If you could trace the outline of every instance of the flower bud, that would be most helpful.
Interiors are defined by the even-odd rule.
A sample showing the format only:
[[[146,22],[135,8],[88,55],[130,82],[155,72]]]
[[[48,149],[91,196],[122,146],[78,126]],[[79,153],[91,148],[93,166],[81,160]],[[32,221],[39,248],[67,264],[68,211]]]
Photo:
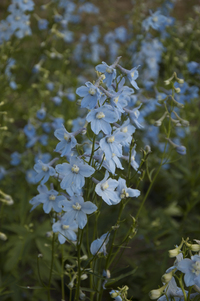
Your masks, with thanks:
[[[179,248],[178,247],[174,249],[168,251],[170,259],[171,258],[176,257],[179,253]]]
[[[172,278],[173,274],[174,273],[171,272],[164,274],[161,279],[163,283],[169,283]]]
[[[4,241],[8,240],[7,239],[7,237],[4,233],[0,232],[0,239]]]
[[[80,278],[82,279],[80,280],[84,280],[88,278],[87,274],[82,274]]]
[[[154,300],[155,299],[159,298],[162,294],[167,285],[167,284],[161,287],[161,288],[150,291],[149,295],[150,299]]]

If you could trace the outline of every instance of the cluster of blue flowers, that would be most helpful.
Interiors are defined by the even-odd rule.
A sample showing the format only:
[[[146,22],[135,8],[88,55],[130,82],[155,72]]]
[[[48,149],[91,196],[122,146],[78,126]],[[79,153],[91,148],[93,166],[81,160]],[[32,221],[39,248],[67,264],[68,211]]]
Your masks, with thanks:
[[[198,243],[193,244],[189,243],[187,238],[187,241],[182,241],[181,245],[176,247],[175,249],[169,251],[169,257],[176,257],[176,259],[173,266],[167,269],[164,275],[162,276],[163,286],[156,290],[152,290],[150,293],[150,299],[157,299],[160,301],[166,301],[170,299],[181,300],[185,300],[188,296],[192,299],[199,296],[200,282],[200,258],[199,254],[200,248],[200,243],[199,239],[194,241]],[[191,258],[186,258],[183,251],[180,250],[185,243],[185,247],[190,251],[190,254],[195,251],[195,255],[190,255]],[[185,286],[183,285],[182,280],[182,276],[176,276],[180,272],[184,274],[184,280]],[[191,293],[192,286],[194,287],[196,292]],[[177,282],[179,283],[181,287],[177,286]],[[190,294],[188,290],[185,289],[189,287]]]
[[[12,0],[12,3],[9,5],[8,10],[9,14],[6,19],[1,21],[0,24],[0,44],[4,42],[2,41],[6,41],[10,40],[10,39],[13,34],[18,38],[20,39],[24,37],[24,36],[31,35],[32,33],[30,26],[30,15],[26,13],[29,12],[33,11],[34,7],[34,2],[31,0]]]
[[[138,112],[137,108],[132,110],[126,108],[131,99],[131,95],[134,94],[134,89],[125,85],[125,77],[135,89],[139,89],[136,82],[138,76],[138,72],[136,67],[128,71],[118,64],[120,57],[110,66],[105,63],[100,64],[96,68],[100,75],[96,83],[86,82],[85,86],[78,88],[76,92],[81,98],[81,106],[84,110],[86,107],[89,111],[86,117],[86,125],[71,133],[67,131],[63,125],[54,131],[54,135],[60,141],[54,150],[68,161],[53,167],[57,159],[55,159],[48,163],[39,160],[34,167],[36,173],[35,180],[37,182],[42,181],[38,189],[40,194],[33,198],[30,202],[33,206],[32,210],[42,202],[45,213],[49,213],[51,209],[58,213],[58,220],[54,222],[52,228],[53,232],[57,232],[59,241],[62,245],[67,239],[73,241],[77,239],[75,232],[78,228],[83,229],[87,222],[87,214],[91,214],[97,210],[98,205],[88,201],[85,202],[83,197],[86,193],[85,181],[88,177],[96,184],[95,191],[98,196],[106,203],[111,206],[119,203],[123,199],[137,197],[141,194],[139,190],[127,187],[125,179],[119,177],[118,180],[111,178],[109,172],[116,177],[116,168],[123,169],[121,159],[128,161],[128,157],[123,155],[123,147],[130,147],[132,136],[136,128],[130,123],[129,114],[135,122],[136,126],[141,127],[137,122]],[[86,132],[89,126],[94,134],[93,147],[88,147],[83,155],[79,155],[75,152],[78,145],[76,137],[77,136]],[[105,246],[109,236],[108,234],[104,234],[101,238],[92,242],[91,247],[91,254],[102,253],[106,253]],[[60,183],[60,188],[64,191],[58,196],[59,192],[51,188],[50,192],[44,184],[52,177],[57,178]],[[28,125],[25,129],[27,137],[32,140],[35,135],[35,127]],[[105,172],[104,178],[100,181],[93,177],[91,178],[101,167]],[[131,157],[131,163],[137,171],[138,165],[135,161],[135,148]],[[117,68],[121,71],[122,75],[117,76]],[[89,139],[83,142],[89,144]],[[107,235],[106,241],[103,240],[105,235]],[[59,214],[64,211],[62,215]]]

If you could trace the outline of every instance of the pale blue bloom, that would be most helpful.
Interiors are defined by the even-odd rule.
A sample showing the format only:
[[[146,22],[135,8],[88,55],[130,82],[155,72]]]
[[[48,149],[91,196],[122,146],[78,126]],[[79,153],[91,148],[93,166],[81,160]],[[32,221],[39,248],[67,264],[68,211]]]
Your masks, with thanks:
[[[46,116],[46,110],[43,106],[41,109],[37,111],[36,115],[39,120],[43,120]]]
[[[39,151],[37,155],[36,154],[34,161],[35,159],[35,163],[39,162],[37,161],[40,160],[44,163],[48,163],[51,159],[51,155],[48,153],[43,153],[43,154]]]
[[[56,174],[55,169],[51,166],[47,164],[46,164],[39,160],[34,166],[34,168],[37,173],[36,178],[35,176],[35,181],[38,182],[42,179],[41,184],[43,184],[47,182],[50,176],[54,176]]]
[[[10,164],[14,166],[16,166],[20,164],[21,160],[21,154],[17,153],[19,152],[15,152],[11,154],[11,160]]]
[[[111,86],[112,82],[116,77],[116,69],[115,69],[111,66],[113,65],[109,66],[104,62],[101,63],[103,64],[97,65],[95,69],[100,72],[104,74],[105,75],[105,79],[102,81],[105,82],[108,87]]]
[[[160,13],[160,11],[156,11],[155,13],[152,13],[150,10],[151,16],[144,20],[142,23],[143,28],[147,31],[149,30],[149,27],[151,27],[156,30],[161,31],[168,25],[168,18]]]
[[[175,300],[176,301],[180,301],[184,300],[184,297],[182,289],[177,286],[176,282],[174,277],[172,277],[172,278],[169,282],[165,290],[164,291],[166,295],[161,296],[158,300],[159,301],[165,301],[172,300],[173,297]],[[189,292],[185,290],[187,296],[188,293]],[[167,298],[166,296],[167,294]]]
[[[57,152],[61,152],[61,157],[62,157],[69,154],[70,153],[72,149],[77,143],[77,141],[73,135],[67,131],[63,125],[62,126],[62,127],[54,132],[55,137],[60,141],[57,145],[55,151]]]
[[[81,159],[75,157],[71,157],[70,160],[70,164],[66,163],[56,165],[56,171],[63,177],[60,187],[68,192],[68,190],[74,188],[74,190],[79,189],[83,187],[85,183],[85,177],[90,177],[95,171],[95,169],[82,161]]]
[[[62,98],[58,96],[55,96],[50,99],[57,105],[60,105],[62,102]]]
[[[110,293],[110,295],[114,294],[114,293],[119,293],[119,295],[118,296],[114,297],[114,299],[115,301],[122,301],[122,298],[120,297],[120,294],[118,290],[112,290],[111,292],[109,292]],[[111,297],[113,297],[111,296]]]
[[[65,217],[65,215],[63,215],[61,219],[62,220],[60,220],[53,224],[52,228],[53,232],[57,233],[58,231],[58,239],[60,243],[60,244],[64,244],[67,239],[72,241],[76,241],[77,240],[77,236],[75,232],[78,228],[78,227],[75,221],[71,222],[68,221]]]
[[[118,204],[121,200],[116,191],[115,190],[118,185],[118,181],[110,178],[108,180],[109,175],[108,171],[106,171],[104,179],[97,184],[95,188],[95,192],[100,196],[101,196],[104,201],[109,205],[114,205]]]
[[[132,140],[132,135],[135,131],[136,128],[132,125],[131,126],[130,121],[128,118],[122,125],[121,127],[116,129],[116,132],[121,132],[127,134],[127,138],[125,139],[121,142],[122,146],[129,146]]]
[[[91,128],[93,132],[97,135],[101,131],[103,131],[105,135],[106,134],[111,134],[111,130],[112,130],[110,123],[116,122],[118,119],[118,117],[116,113],[111,106],[107,105],[105,105],[103,106],[98,108],[90,111],[86,117],[87,122],[91,122]]]
[[[114,154],[119,157],[123,156],[122,155],[122,145],[120,144],[123,140],[127,138],[127,134],[120,132],[115,131],[112,135],[108,135],[100,140],[100,144],[99,142],[102,151],[104,151],[106,159],[109,160],[112,158],[113,154]]]
[[[200,286],[200,257],[199,255],[190,256],[192,257],[190,258],[192,259],[186,258],[182,260],[178,263],[177,268],[178,270],[185,274],[184,277],[184,281],[187,287],[192,286],[196,284],[199,288]]]
[[[83,229],[85,226],[87,222],[87,215],[85,214],[91,214],[97,210],[97,206],[91,202],[90,201],[84,202],[84,200],[82,196],[78,195],[73,195],[75,196],[72,196],[70,201],[66,200],[68,199],[62,200],[59,204],[60,208],[61,208],[68,213],[65,214],[66,219],[70,222],[74,220],[76,220],[77,223],[80,229]]]
[[[34,135],[35,137],[36,132],[35,127],[29,122],[24,128],[24,132],[25,134],[29,139],[33,137]]]
[[[106,233],[104,234],[99,238],[93,241],[90,247],[90,251],[92,255],[98,254],[103,252],[105,257],[107,253],[106,250],[106,246],[109,240],[109,238],[110,234]]]
[[[47,29],[49,22],[45,19],[39,19],[38,23],[38,27],[40,30],[44,30]]]
[[[118,180],[118,185],[116,190],[118,194],[118,196],[122,199],[132,197],[138,197],[140,195],[140,191],[137,189],[127,188],[125,179],[122,179],[121,176]]]
[[[66,198],[62,195],[58,196],[58,192],[56,190],[52,189],[49,191],[45,185],[39,185],[38,188],[38,190],[40,194],[34,197],[34,198],[29,201],[29,203],[33,205],[33,209],[32,207],[31,212],[35,207],[41,203],[43,204],[43,208],[44,212],[48,214],[51,210],[52,209],[57,212],[61,212],[62,210],[59,206],[59,202],[65,200]]]
[[[32,169],[28,169],[26,172],[26,181],[31,184],[36,184],[37,183],[35,179],[36,174],[37,175],[36,171]]]
[[[31,0],[12,0],[12,4],[8,7],[8,11],[11,12],[12,12],[12,8],[13,9],[12,7],[14,7],[18,6],[22,11],[33,11],[35,3],[34,5],[34,2]]]
[[[101,94],[98,88],[91,83],[90,82],[86,82],[85,85],[87,86],[83,86],[79,87],[76,91],[76,95],[77,93],[80,97],[84,97],[83,98],[81,102],[81,107],[83,108],[87,108],[91,110],[92,109],[97,105],[97,101],[100,99],[101,95]]]

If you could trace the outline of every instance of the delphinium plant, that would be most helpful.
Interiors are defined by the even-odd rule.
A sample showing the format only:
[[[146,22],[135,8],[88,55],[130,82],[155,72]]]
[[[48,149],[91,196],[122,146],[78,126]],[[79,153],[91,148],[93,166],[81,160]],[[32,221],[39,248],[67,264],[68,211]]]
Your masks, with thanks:
[[[135,269],[127,274],[116,277],[111,276],[117,272],[115,268],[116,262],[122,255],[129,242],[136,234],[137,223],[143,207],[158,174],[162,166],[168,161],[169,157],[167,151],[170,143],[180,155],[184,155],[186,151],[185,147],[174,144],[170,139],[173,128],[178,122],[186,122],[173,110],[184,107],[175,100],[175,93],[179,92],[173,85],[174,79],[183,82],[175,74],[165,83],[172,84],[172,94],[161,101],[166,113],[156,122],[157,126],[164,125],[165,141],[160,163],[155,173],[149,172],[147,161],[151,151],[150,146],[146,146],[142,151],[142,157],[139,164],[136,160],[136,142],[134,138],[135,130],[143,127],[138,121],[140,106],[131,108],[131,99],[135,90],[139,89],[136,81],[139,75],[137,66],[130,70],[125,69],[119,64],[120,56],[112,65],[108,65],[104,62],[96,67],[98,78],[95,83],[86,82],[84,86],[79,87],[76,92],[80,98],[78,102],[82,109],[88,109],[85,125],[74,132],[70,132],[63,126],[55,131],[54,135],[59,141],[55,149],[60,155],[48,163],[38,161],[34,167],[37,174],[35,178],[36,182],[40,182],[38,189],[39,194],[30,200],[32,210],[42,203],[44,212],[50,215],[52,227],[49,231],[51,238],[51,248],[52,256],[49,271],[49,280],[40,278],[40,286],[47,289],[48,300],[51,299],[52,280],[54,275],[61,275],[61,285],[62,299],[65,299],[66,288],[68,288],[70,300],[77,300],[81,299],[100,300],[110,292],[111,297],[121,300],[127,300],[128,287],[116,288],[114,283],[126,276],[135,272]],[[140,197],[141,193],[138,188],[146,172],[150,181],[148,191]],[[129,216],[124,216],[125,207],[137,197],[141,198]],[[125,220],[130,224],[129,229],[123,238],[119,234]],[[54,261],[56,256],[61,256],[61,269],[57,270]],[[117,211],[116,219],[111,216],[113,211]],[[99,228],[102,218],[105,224]],[[125,86],[126,81],[133,87]],[[110,221],[104,218],[110,215]],[[174,113],[178,119],[172,118]]]

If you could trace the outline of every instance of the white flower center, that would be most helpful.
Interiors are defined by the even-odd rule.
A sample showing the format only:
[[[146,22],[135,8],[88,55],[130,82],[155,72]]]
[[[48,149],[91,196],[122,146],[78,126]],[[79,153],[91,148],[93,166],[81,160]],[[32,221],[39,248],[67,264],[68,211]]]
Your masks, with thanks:
[[[109,186],[107,181],[105,182],[102,184],[101,183],[101,188],[102,190],[106,190]]]
[[[47,172],[49,168],[48,167],[43,165],[42,168],[43,171],[46,172]]]
[[[113,143],[115,141],[115,137],[114,136],[110,136],[112,137],[107,138],[107,142],[109,143]]]
[[[106,70],[107,73],[111,74],[113,71],[110,67],[107,67]]]
[[[96,114],[96,118],[99,119],[101,119],[105,117],[104,113],[102,112],[100,112]]]
[[[126,191],[125,189],[122,189],[120,196],[121,200],[122,198],[126,198],[130,196],[129,195]]]
[[[72,168],[71,167],[72,172],[77,173],[79,172],[79,167],[78,166],[74,164]]]
[[[23,0],[23,3],[26,3],[24,4],[28,3],[28,0]]]
[[[54,195],[50,195],[49,198],[50,201],[54,201],[56,198],[56,196]]]
[[[193,267],[192,271],[195,275],[199,275],[200,273],[200,261],[195,262],[192,266]]]
[[[131,161],[135,161],[135,158],[133,154],[131,157]]]
[[[96,90],[94,88],[90,88],[89,90],[89,94],[93,96],[94,95],[96,94]]]
[[[72,205],[72,208],[79,211],[81,210],[81,206],[77,201],[76,204]]]
[[[21,19],[20,16],[16,16],[15,19],[17,21],[19,21]]]
[[[156,22],[158,21],[158,18],[157,17],[153,17],[153,21]]]
[[[126,133],[127,133],[128,129],[129,128],[125,127],[121,129],[121,132]]]
[[[134,77],[135,73],[135,71],[131,72],[131,77]]]
[[[69,135],[66,133],[64,133],[64,138],[66,141],[70,141],[71,139],[70,140],[70,135]]]
[[[69,229],[69,225],[62,225],[62,229],[64,230]]]
[[[115,97],[117,98],[114,98],[114,101],[117,105],[119,98],[119,97]]]

